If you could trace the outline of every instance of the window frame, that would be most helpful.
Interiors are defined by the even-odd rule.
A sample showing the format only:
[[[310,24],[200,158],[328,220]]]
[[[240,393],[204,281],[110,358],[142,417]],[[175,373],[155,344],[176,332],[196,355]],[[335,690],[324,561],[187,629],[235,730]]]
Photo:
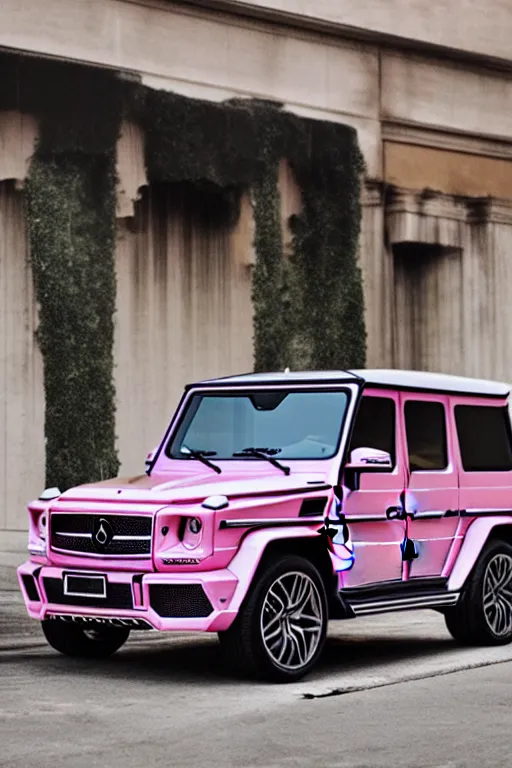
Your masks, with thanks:
[[[359,413],[362,404],[365,399],[382,400],[388,400],[392,405],[394,418],[393,423],[394,432],[393,437],[393,451],[391,455],[392,463],[392,467],[384,467],[372,468],[371,471],[381,473],[393,473],[397,468],[399,461],[399,400],[391,395],[390,391],[372,389],[367,392],[363,391],[357,412],[354,417],[354,422],[348,445],[347,456],[353,449],[352,442]],[[377,449],[377,446],[369,445],[367,447]]]
[[[408,397],[402,401],[403,434],[404,436],[404,458],[407,470],[410,475],[418,473],[446,473],[451,471],[452,464],[451,457],[450,434],[450,414],[449,403],[427,392],[417,392],[413,393],[407,393]],[[444,452],[445,462],[444,466],[421,468],[411,466],[408,434],[407,427],[407,406],[412,403],[440,407],[444,415]]]

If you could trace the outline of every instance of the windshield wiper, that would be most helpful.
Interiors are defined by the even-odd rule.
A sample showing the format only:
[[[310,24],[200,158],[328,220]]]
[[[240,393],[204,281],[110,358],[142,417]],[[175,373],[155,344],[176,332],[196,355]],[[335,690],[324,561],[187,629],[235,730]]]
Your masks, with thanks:
[[[211,462],[207,457],[218,455],[215,451],[201,450],[193,450],[183,445],[180,452],[190,456],[190,457],[198,460],[213,470],[218,474],[221,474],[222,471],[220,467]]]
[[[266,460],[274,466],[282,471],[286,475],[290,475],[290,467],[283,465],[273,457],[282,450],[278,448],[260,448],[248,447],[238,452],[232,453],[233,457],[252,457]]]

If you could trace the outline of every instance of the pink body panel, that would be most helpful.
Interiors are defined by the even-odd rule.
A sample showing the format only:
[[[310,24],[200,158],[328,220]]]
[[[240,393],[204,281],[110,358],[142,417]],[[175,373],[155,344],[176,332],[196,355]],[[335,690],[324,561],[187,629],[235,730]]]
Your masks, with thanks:
[[[443,566],[441,574],[444,578],[448,577],[452,571],[454,566],[457,561],[466,533],[470,525],[473,521],[468,518],[463,517],[458,519],[457,527],[453,541]]]
[[[448,590],[458,590],[463,586],[491,532],[497,526],[501,525],[512,526],[512,517],[508,516],[494,516],[491,518],[482,518],[472,521],[466,533],[458,556],[452,569],[448,582]]]

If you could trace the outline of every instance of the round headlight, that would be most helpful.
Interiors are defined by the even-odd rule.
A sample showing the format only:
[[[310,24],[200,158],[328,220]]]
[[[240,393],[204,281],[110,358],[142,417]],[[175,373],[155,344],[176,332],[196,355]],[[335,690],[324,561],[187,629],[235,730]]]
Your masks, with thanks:
[[[195,535],[199,534],[202,528],[202,524],[200,519],[196,518],[191,518],[189,521],[188,526],[191,533]]]
[[[38,529],[39,537],[44,541],[46,540],[47,522],[47,516],[45,512],[39,517],[38,524]]]

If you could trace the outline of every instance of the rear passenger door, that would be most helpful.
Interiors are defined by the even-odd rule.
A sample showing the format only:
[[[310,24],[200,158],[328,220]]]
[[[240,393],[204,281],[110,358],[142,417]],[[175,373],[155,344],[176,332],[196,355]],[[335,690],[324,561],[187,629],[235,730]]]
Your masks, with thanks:
[[[448,398],[440,395],[401,393],[401,405],[406,452],[406,509],[408,516],[406,536],[413,541],[417,554],[416,558],[408,561],[408,578],[440,576],[457,530],[459,515],[459,495],[457,466]]]

